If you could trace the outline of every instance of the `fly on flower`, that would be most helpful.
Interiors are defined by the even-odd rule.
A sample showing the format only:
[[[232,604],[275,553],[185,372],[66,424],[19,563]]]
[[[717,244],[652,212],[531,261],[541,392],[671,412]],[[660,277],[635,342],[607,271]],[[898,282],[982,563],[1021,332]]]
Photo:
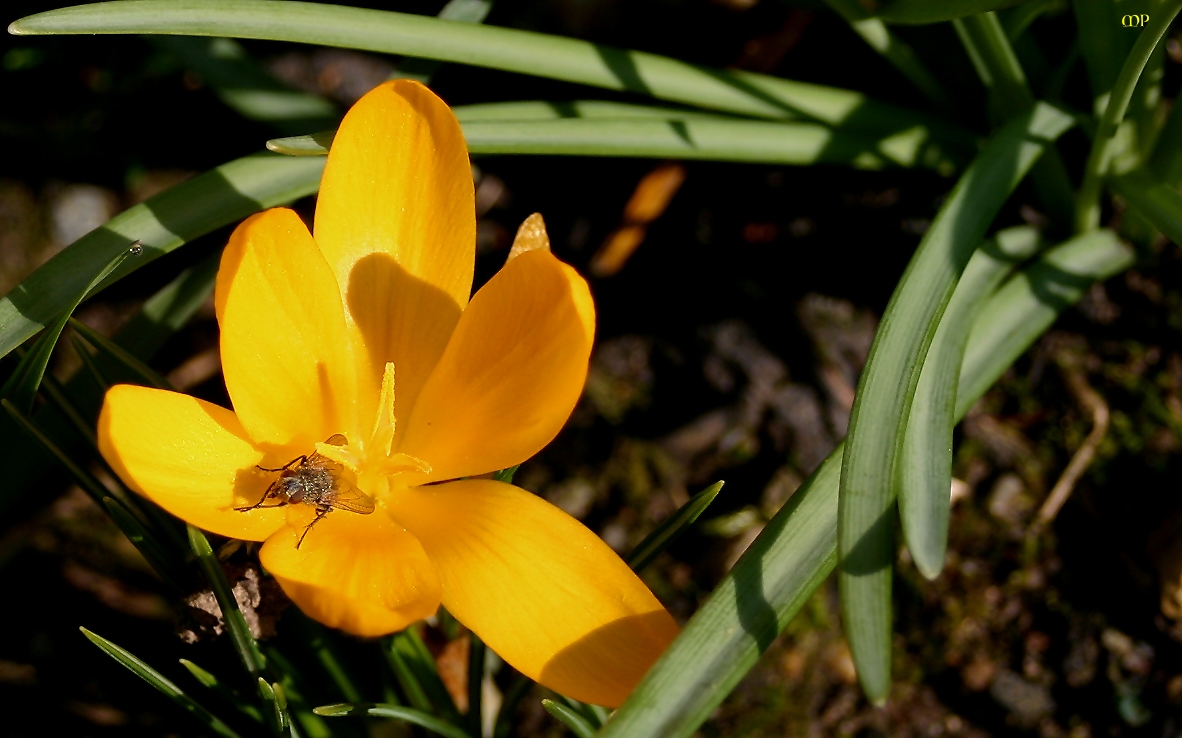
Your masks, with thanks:
[[[361,514],[371,514],[375,509],[375,502],[346,480],[344,465],[315,452],[309,455],[300,455],[281,467],[269,468],[256,465],[257,469],[266,472],[280,472],[280,476],[272,482],[262,498],[255,505],[235,508],[238,512],[245,512],[262,507],[273,507],[291,504],[305,504],[315,507],[316,516],[305,528],[296,544],[297,549],[314,526],[335,508]],[[325,442],[333,446],[347,446],[347,440],[343,434],[335,434]],[[269,500],[275,500],[274,504],[267,504]]]

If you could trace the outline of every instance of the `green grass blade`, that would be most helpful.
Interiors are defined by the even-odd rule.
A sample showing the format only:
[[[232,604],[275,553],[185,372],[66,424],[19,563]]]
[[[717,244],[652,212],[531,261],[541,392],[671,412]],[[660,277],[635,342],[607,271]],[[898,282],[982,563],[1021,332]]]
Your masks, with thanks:
[[[838,495],[842,450],[840,445],[797,491],[760,534],[630,696],[601,731],[600,738],[630,738],[636,736],[689,738],[746,674],[832,570],[836,564]],[[1131,266],[1132,251],[1106,230],[1049,250],[1030,267],[1013,278],[987,301],[972,333],[958,383],[957,416],[962,418],[967,409],[1048,326],[1072,297],[1078,299],[1090,285]]]
[[[1084,177],[1078,195],[1076,218],[1076,228],[1080,233],[1098,228],[1100,221],[1100,197],[1104,181],[1119,145],[1116,134],[1125,116],[1142,74],[1156,47],[1173,20],[1182,9],[1182,0],[1166,0],[1155,8],[1144,28],[1139,33],[1122,67],[1104,107],[1084,171]]]
[[[1112,187],[1119,194],[1140,214],[1176,244],[1182,244],[1182,196],[1175,187],[1159,179],[1145,169],[1138,169],[1110,180]]]
[[[1051,10],[1057,5],[1057,0],[1028,0],[998,13],[1007,37],[1013,42],[1024,34],[1026,30],[1038,17]]]
[[[51,374],[46,374],[42,379],[41,390],[51,406],[66,420],[73,431],[83,439],[90,450],[94,452],[98,451],[97,437],[95,433],[94,424],[83,417],[81,413],[67,395],[66,390]]]
[[[592,738],[595,734],[595,729],[585,718],[573,709],[566,705],[551,699],[542,699],[542,705],[546,711],[569,729],[579,738]]]
[[[884,313],[860,381],[850,420],[849,438],[842,471],[839,537],[842,563],[839,576],[845,631],[864,691],[873,702],[886,700],[890,687],[891,583],[894,554],[894,503],[902,434],[922,363],[939,320],[964,267],[1008,195],[1052,141],[1074,123],[1069,115],[1042,103],[1024,116],[1015,117],[994,135],[956,185],[921,242]]]
[[[224,104],[245,118],[267,124],[280,133],[295,134],[328,127],[339,121],[341,114],[336,105],[323,97],[287,87],[259,65],[239,43],[227,38],[201,38],[174,36],[148,37],[152,44],[176,57],[214,91]]]
[[[1166,183],[1175,187],[1182,183],[1182,106],[1175,104],[1171,108],[1150,156],[1146,159],[1155,174]]]
[[[344,699],[354,703],[361,702],[363,698],[357,681],[351,673],[349,660],[341,656],[330,631],[318,622],[306,616],[301,612],[290,618],[300,630],[300,637],[321,666],[340,694]]]
[[[225,738],[238,738],[238,734],[218,718],[197,703],[173,683],[147,664],[126,650],[84,628],[79,628],[84,636],[106,653],[166,696],[198,720],[214,733]]]
[[[452,108],[461,123],[492,121],[511,121],[576,119],[603,119],[626,120],[634,119],[663,120],[723,119],[734,120],[743,118],[689,108],[629,103],[593,99],[589,100],[530,100],[472,104]]]
[[[259,678],[265,667],[265,660],[248,628],[245,618],[233,594],[231,586],[207,539],[201,530],[190,524],[187,527],[190,546],[218,602],[226,627],[230,634],[235,648],[243,665],[251,676]]]
[[[928,24],[942,22],[1017,5],[1021,0],[887,0],[883,2],[871,4],[874,8],[873,15],[889,23],[904,24]]]
[[[849,133],[817,123],[752,121],[718,116],[704,116],[675,120],[643,119],[560,118],[549,120],[480,120],[461,123],[470,153],[476,155],[503,154],[643,157],[801,165],[833,163],[874,170],[890,166],[933,168],[948,175],[964,164],[966,147],[947,147],[931,140],[925,127],[917,126],[880,139]],[[270,140],[267,147],[279,153],[297,156],[326,155],[332,138],[329,131],[313,135]]]
[[[381,717],[404,721],[421,727],[445,738],[473,738],[462,728],[452,724],[421,710],[402,706],[367,703],[357,703],[355,704],[340,704],[317,707],[312,711],[318,715],[328,717],[358,716]]]
[[[103,503],[118,527],[148,562],[161,578],[179,592],[184,592],[184,585],[188,580],[181,560],[146,526],[119,501],[110,496],[103,498]]]
[[[180,664],[203,686],[218,696],[223,703],[234,706],[245,715],[256,722],[263,723],[263,718],[258,709],[229,688],[215,675],[191,661],[184,659],[179,659]]]
[[[887,27],[886,23],[880,18],[871,17],[869,12],[855,0],[826,0],[827,4],[845,20],[849,23],[853,31],[893,66],[910,82],[940,108],[951,108],[952,101],[943,87],[931,74],[910,46]]]
[[[712,503],[724,485],[724,481],[718,481],[698,493],[656,528],[632,550],[626,558],[626,562],[635,572],[644,568],[673,542],[683,534]]]
[[[24,413],[31,413],[33,404],[53,351],[68,321],[89,292],[114,272],[129,256],[142,254],[142,249],[138,244],[124,244],[123,248],[103,266],[84,288],[76,293],[66,305],[58,318],[49,325],[30,350],[21,359],[13,373],[0,389],[0,396],[9,400]]]
[[[322,159],[303,159],[280,156],[267,152],[235,160],[178,185],[127,210],[64,249],[0,300],[0,357],[7,354],[61,314],[81,292],[93,292],[199,236],[263,209],[288,202],[317,191],[324,163]],[[92,291],[86,289],[98,274],[135,239],[142,242],[144,255],[124,264]]]
[[[92,346],[108,361],[116,365],[139,380],[145,386],[169,390],[175,390],[167,380],[130,353],[86,324],[71,318],[70,325]]]
[[[1092,284],[1133,266],[1134,252],[1109,230],[1101,230],[1077,237],[1047,252],[1028,267],[1010,279],[985,305],[973,326],[961,371],[957,394],[956,415],[961,418],[971,406],[1054,320],[1062,310],[1078,301]]]
[[[213,254],[182,273],[148,300],[116,334],[113,340],[139,359],[149,359],[169,337],[186,323],[213,290],[219,254]],[[86,372],[74,374],[62,390],[80,417],[72,420],[56,409],[56,402],[39,407],[32,417],[40,429],[67,453],[73,452],[81,440],[92,435],[102,397],[100,385],[92,385]],[[12,435],[0,449],[0,467],[6,470],[5,483],[0,489],[0,515],[37,484],[47,471],[46,458],[39,453],[31,440],[21,435]],[[187,549],[188,543],[173,519],[165,530],[180,548]],[[132,501],[136,507],[145,509],[152,516],[168,516],[146,499]],[[74,425],[86,425],[86,431],[75,438]],[[85,358],[92,359],[87,351]],[[52,389],[47,392],[52,399]]]
[[[941,319],[923,365],[908,418],[903,444],[898,488],[900,517],[905,540],[917,569],[927,578],[934,579],[942,569],[946,551],[952,467],[952,439],[957,381],[970,329],[981,306],[1015,264],[1034,255],[1042,243],[1035,228],[1023,226],[1001,231],[973,254]]]
[[[109,491],[92,475],[79,465],[49,438],[18,408],[10,400],[0,400],[0,406],[19,428],[63,467],[74,481],[87,493],[96,504],[102,506],[104,498],[110,495]]]
[[[946,125],[912,111],[874,101],[858,92],[796,82],[754,73],[705,67],[643,52],[630,51],[552,35],[383,11],[309,3],[262,0],[175,0],[166,4],[149,0],[128,0],[60,9],[23,18],[10,25],[10,32],[23,35],[121,33],[235,37],[310,43],[449,61],[635,93],[649,97],[761,118],[803,118],[884,136],[923,124],[942,134],[961,135]]]
[[[982,82],[989,92],[989,106],[994,120],[999,122],[1024,113],[1032,107],[1035,101],[1025,73],[997,14],[990,12],[955,20],[954,26]],[[1074,190],[1068,174],[1053,145],[1036,163],[1032,172],[1034,186],[1049,216],[1066,227],[1074,214]]]
[[[454,725],[463,725],[463,720],[451,697],[439,676],[434,659],[414,628],[407,628],[391,637],[387,650],[397,678],[412,706],[420,710],[437,713]]]

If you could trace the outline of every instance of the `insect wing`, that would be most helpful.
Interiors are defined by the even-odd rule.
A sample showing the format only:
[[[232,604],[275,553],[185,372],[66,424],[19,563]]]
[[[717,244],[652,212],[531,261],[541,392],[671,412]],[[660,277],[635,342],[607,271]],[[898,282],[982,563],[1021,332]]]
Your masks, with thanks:
[[[361,514],[371,514],[375,509],[375,504],[372,498],[366,495],[356,488],[340,479],[335,479],[336,483],[331,491],[322,498],[322,503],[333,508],[346,510]]]

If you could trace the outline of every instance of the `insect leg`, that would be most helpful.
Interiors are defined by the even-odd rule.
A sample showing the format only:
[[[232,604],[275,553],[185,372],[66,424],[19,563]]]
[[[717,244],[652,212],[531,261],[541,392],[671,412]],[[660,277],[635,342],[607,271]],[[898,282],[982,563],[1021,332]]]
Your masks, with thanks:
[[[333,509],[329,506],[325,505],[317,505],[316,509],[317,513],[316,517],[308,524],[297,543],[296,548],[298,549],[311,529]]]
[[[267,468],[256,465],[257,469],[268,472],[278,472],[286,470],[298,463],[305,463],[307,460],[307,456],[301,455],[282,466],[277,468]]]
[[[278,479],[268,487],[260,501],[252,506],[233,508],[237,511],[247,511],[262,507],[273,507],[264,505],[265,501],[277,495],[276,488],[278,484]]]

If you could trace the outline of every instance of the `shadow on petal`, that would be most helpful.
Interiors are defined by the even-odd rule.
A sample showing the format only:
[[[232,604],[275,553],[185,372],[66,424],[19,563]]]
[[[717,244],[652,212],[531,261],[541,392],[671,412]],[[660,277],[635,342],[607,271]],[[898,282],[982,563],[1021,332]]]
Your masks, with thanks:
[[[350,272],[346,297],[349,313],[360,334],[359,338],[369,362],[366,386],[371,388],[376,403],[386,362],[393,362],[396,370],[396,416],[407,417],[421,388],[442,354],[460,317],[461,308],[452,297],[438,287],[409,273],[390,254],[375,252],[360,259]]]
[[[663,610],[621,618],[593,631],[556,654],[546,663],[536,681],[562,694],[584,702],[615,708],[624,701],[652,665],[678,634],[678,627],[669,614]]]

